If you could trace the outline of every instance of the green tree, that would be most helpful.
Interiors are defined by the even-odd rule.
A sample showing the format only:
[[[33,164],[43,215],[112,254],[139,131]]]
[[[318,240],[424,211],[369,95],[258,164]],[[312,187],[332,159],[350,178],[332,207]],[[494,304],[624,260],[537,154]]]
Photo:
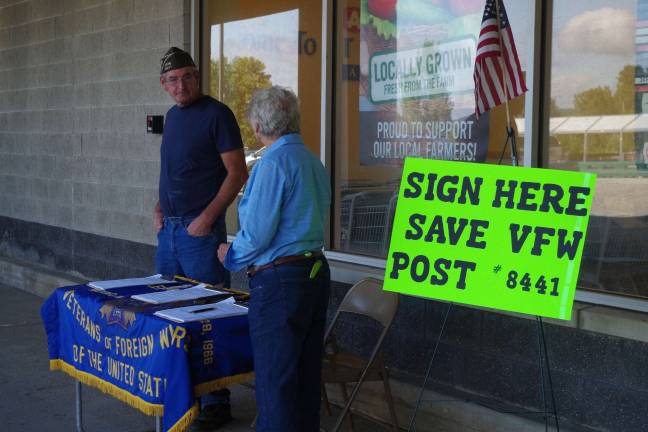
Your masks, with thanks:
[[[231,61],[224,59],[222,90],[222,94],[219,95],[219,88],[220,66],[219,61],[212,61],[210,67],[210,93],[229,106],[235,115],[241,129],[241,133],[244,145],[249,148],[258,148],[259,144],[257,143],[252,130],[246,118],[246,112],[250,99],[256,90],[272,86],[271,75],[267,73],[265,64],[259,59],[252,57],[236,57]]]
[[[626,65],[619,73],[617,77],[617,82],[615,94],[615,98],[617,99],[618,111],[619,114],[628,114],[635,113],[635,77],[636,67],[633,65]]]
[[[617,109],[618,107],[617,100],[609,87],[602,87],[598,87],[589,89],[577,94],[574,98],[575,114],[580,116],[589,115],[601,115],[618,114]]]
[[[563,114],[563,110],[562,109],[558,107],[557,102],[555,98],[550,98],[550,104],[549,108],[551,117],[558,117],[562,115]]]
[[[614,93],[610,87],[597,87],[589,89],[575,95],[573,115],[577,116],[598,115],[612,115],[631,114],[635,112],[635,90],[634,86],[635,72],[635,65],[625,65],[618,73]],[[619,147],[619,137],[617,133],[608,134],[593,134],[588,137],[588,151],[587,160],[605,160],[618,157]],[[584,138],[581,134],[560,138],[563,148],[570,158],[576,160],[582,158],[582,142]],[[624,143],[632,143],[634,139],[633,134],[624,134]]]
[[[635,109],[634,105],[635,93],[634,85],[635,71],[635,65],[626,65],[617,73],[617,81],[614,93],[608,86],[588,89],[574,96],[574,115],[617,115],[634,113]]]

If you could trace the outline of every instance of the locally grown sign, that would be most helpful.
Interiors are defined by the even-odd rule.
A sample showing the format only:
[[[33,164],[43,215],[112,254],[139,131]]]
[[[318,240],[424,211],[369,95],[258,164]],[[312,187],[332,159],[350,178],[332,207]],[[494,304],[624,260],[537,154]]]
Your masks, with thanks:
[[[593,195],[596,175],[588,173],[406,158],[393,227],[384,283],[386,290],[428,298],[562,319],[570,319]]]
[[[373,103],[390,102],[400,99],[429,97],[438,95],[462,92],[472,92],[474,88],[473,74],[474,66],[475,40],[471,37],[458,40],[449,41],[432,46],[409,50],[385,52],[373,55],[369,61],[370,87],[370,96]]]
[[[358,79],[359,136],[360,164],[364,166],[381,166],[402,167],[405,156],[459,161],[484,162],[488,151],[490,121],[483,117],[478,124],[475,118],[474,80],[473,73],[484,7],[484,0],[439,1],[419,0],[361,0],[360,5],[359,28],[359,42],[354,51],[357,35],[349,30],[345,38],[344,54],[359,52],[358,74],[349,74],[347,69],[342,69],[343,79]],[[352,64],[354,56],[344,60]]]

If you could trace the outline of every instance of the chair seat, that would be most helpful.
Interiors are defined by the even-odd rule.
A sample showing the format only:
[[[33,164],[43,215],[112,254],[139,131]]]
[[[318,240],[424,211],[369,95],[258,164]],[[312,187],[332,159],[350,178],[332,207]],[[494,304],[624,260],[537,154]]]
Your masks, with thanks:
[[[366,359],[347,353],[338,353],[333,355],[328,354],[323,357],[322,370],[322,378],[325,383],[334,383],[357,382],[367,363]],[[383,380],[383,370],[386,374],[386,370],[380,361],[375,361],[373,365],[368,369],[366,379],[368,381]]]

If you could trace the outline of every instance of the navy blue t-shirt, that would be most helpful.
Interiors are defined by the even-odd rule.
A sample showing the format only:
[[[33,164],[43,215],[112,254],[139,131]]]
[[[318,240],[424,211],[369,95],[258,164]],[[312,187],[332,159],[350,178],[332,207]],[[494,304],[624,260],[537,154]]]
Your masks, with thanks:
[[[228,151],[242,148],[242,141],[238,124],[232,111],[224,104],[208,96],[202,96],[187,107],[174,106],[167,112],[161,148],[161,168],[159,186],[160,204],[164,217],[196,217],[207,207],[220,188],[227,173],[220,155]]]

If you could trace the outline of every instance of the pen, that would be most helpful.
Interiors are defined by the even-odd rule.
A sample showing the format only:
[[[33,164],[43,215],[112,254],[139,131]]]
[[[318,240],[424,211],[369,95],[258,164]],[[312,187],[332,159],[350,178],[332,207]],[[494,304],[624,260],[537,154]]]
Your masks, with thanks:
[[[195,313],[193,314],[205,312],[217,309],[214,307],[207,307],[209,308],[204,308],[191,311],[191,313]]]

